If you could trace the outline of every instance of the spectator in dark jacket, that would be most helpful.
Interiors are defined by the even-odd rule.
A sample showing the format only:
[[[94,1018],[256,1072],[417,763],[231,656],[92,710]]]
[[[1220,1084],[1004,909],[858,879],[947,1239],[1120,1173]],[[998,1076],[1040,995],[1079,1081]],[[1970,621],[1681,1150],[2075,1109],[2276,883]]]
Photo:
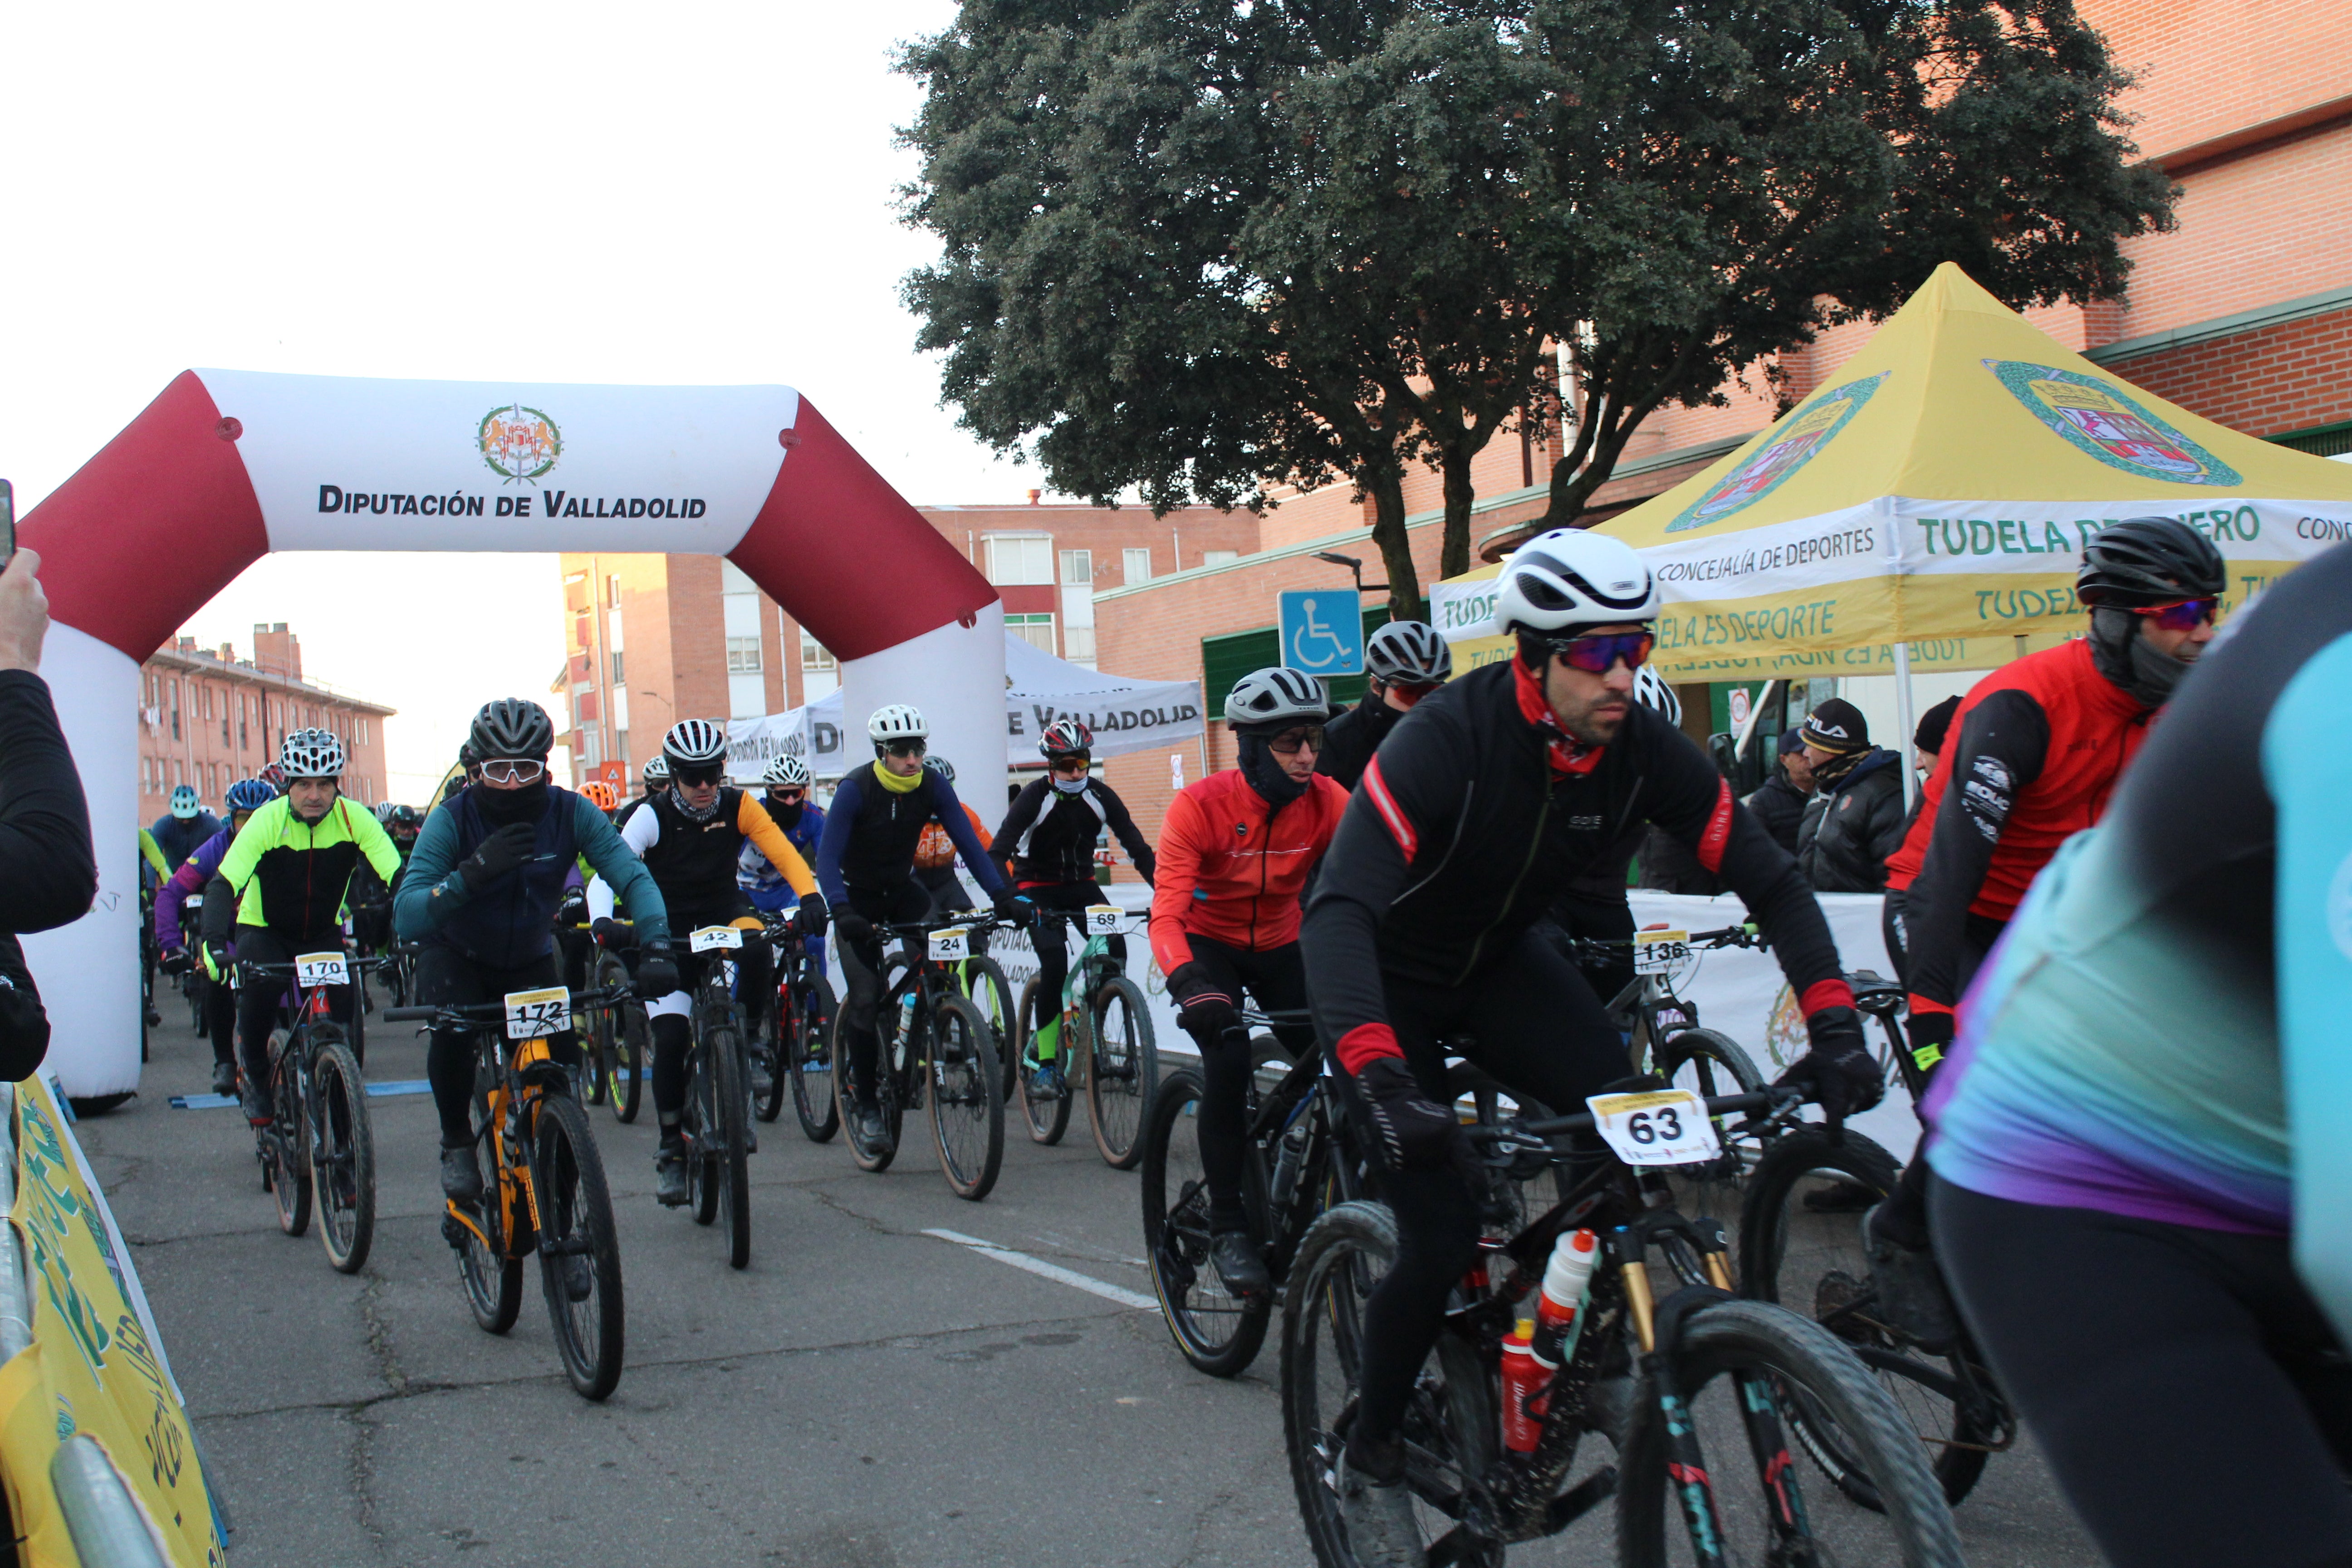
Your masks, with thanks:
[[[1906,816],[1899,755],[1869,743],[1866,724],[1859,710],[1841,699],[1831,699],[1809,715],[1801,732],[1818,793],[1800,829],[1799,864],[1817,892],[1882,892],[1885,887],[1886,860],[1902,844]]]
[[[46,1054],[50,1026],[16,935],[66,925],[88,911],[97,892],[97,877],[86,802],[47,689],[37,672],[48,621],[46,600],[36,577],[40,558],[31,550],[19,550],[0,574],[0,1079],[16,1082],[37,1069]]]
[[[1906,838],[1924,803],[1926,780],[1931,775],[1945,744],[1950,725],[1961,700],[1958,696],[1950,696],[1928,710],[1916,727],[1914,735],[1915,768],[1921,787],[1914,791],[1914,796],[1905,825]]]
[[[1812,791],[1812,773],[1800,731],[1792,730],[1781,735],[1779,747],[1780,768],[1746,799],[1745,804],[1773,838],[1793,857],[1799,850],[1798,832]]]

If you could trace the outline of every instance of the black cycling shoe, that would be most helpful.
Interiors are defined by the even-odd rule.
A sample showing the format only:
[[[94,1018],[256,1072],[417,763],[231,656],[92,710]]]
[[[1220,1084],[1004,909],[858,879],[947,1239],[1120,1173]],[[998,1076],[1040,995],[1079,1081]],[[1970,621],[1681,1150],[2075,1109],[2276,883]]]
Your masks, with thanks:
[[[1238,1297],[1270,1294],[1274,1283],[1253,1239],[1245,1230],[1217,1231],[1212,1241],[1211,1258],[1225,1290]]]
[[[585,1302],[593,1291],[593,1277],[591,1260],[585,1255],[572,1254],[562,1258],[561,1265],[561,1276],[568,1300],[574,1303]]]
[[[484,1187],[473,1146],[469,1143],[460,1147],[444,1147],[441,1151],[441,1183],[445,1197],[466,1205],[477,1205],[482,1201]]]
[[[1400,1452],[1394,1479],[1383,1479],[1359,1468],[1352,1453],[1343,1458],[1340,1469],[1340,1510],[1349,1551],[1361,1568],[1424,1568],[1427,1559],[1414,1510],[1414,1495],[1403,1475]]]
[[[853,1130],[862,1149],[871,1157],[894,1151],[895,1145],[887,1122],[877,1103],[861,1101],[854,1106],[852,1113]]]
[[[667,1206],[679,1206],[688,1202],[689,1187],[685,1148],[681,1138],[663,1142],[655,1162],[657,1202]]]
[[[237,1091],[237,1073],[234,1063],[217,1061],[214,1066],[212,1077],[212,1093],[224,1096],[235,1096]]]
[[[250,1125],[257,1127],[268,1126],[274,1120],[273,1109],[265,1090],[260,1085],[248,1081],[244,1086],[242,1097],[243,1109]]]
[[[1931,1248],[1909,1247],[1881,1237],[1875,1226],[1881,1211],[1874,1206],[1863,1221],[1864,1247],[1881,1320],[1933,1353],[1950,1349],[1959,1338],[1959,1322]]]

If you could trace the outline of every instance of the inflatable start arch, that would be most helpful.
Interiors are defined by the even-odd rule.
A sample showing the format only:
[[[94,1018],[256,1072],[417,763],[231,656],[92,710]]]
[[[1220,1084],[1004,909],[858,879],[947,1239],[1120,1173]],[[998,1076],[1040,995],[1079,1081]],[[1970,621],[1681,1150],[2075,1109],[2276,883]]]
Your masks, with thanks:
[[[855,722],[884,702],[912,701],[926,712],[939,750],[984,774],[1003,748],[1002,609],[994,589],[793,389],[775,386],[700,388],[378,381],[205,370],[184,373],[120,435],[23,521],[22,542],[39,551],[54,625],[43,662],[87,790],[101,873],[97,907],[74,925],[25,941],[55,1026],[50,1062],[69,1095],[90,1098],[135,1089],[139,1074],[138,904],[134,837],[138,668],[251,562],[271,550],[705,552],[726,555],[841,658],[845,714]],[[420,631],[463,637],[415,605]],[[452,696],[468,707],[509,691]]]

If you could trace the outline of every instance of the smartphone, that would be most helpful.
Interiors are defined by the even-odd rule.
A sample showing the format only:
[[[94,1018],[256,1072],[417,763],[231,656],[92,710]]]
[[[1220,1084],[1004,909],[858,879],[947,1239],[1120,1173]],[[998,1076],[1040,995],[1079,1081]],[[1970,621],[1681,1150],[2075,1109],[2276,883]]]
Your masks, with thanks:
[[[16,552],[16,531],[12,484],[5,479],[0,479],[0,568],[4,568]]]

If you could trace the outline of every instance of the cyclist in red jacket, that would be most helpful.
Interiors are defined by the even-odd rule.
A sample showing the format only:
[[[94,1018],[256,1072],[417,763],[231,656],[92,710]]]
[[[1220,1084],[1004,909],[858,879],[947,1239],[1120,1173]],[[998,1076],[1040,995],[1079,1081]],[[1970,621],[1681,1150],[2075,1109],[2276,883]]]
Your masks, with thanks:
[[[1238,1003],[1244,990],[1266,1011],[1305,1009],[1306,980],[1298,946],[1301,889],[1330,841],[1349,797],[1341,784],[1315,772],[1329,710],[1318,682],[1298,670],[1273,666],[1236,682],[1225,702],[1224,718],[1239,743],[1239,767],[1203,778],[1175,796],[1162,823],[1150,923],[1152,951],[1202,1058],[1203,1097],[1198,1111],[1198,1140],[1210,1194],[1213,1260],[1225,1287],[1238,1295],[1271,1290],[1271,1276],[1249,1231],[1242,1199],[1245,1098],[1252,1062]],[[1275,1031],[1294,1051],[1315,1049],[1312,1026],[1301,1024]]]

